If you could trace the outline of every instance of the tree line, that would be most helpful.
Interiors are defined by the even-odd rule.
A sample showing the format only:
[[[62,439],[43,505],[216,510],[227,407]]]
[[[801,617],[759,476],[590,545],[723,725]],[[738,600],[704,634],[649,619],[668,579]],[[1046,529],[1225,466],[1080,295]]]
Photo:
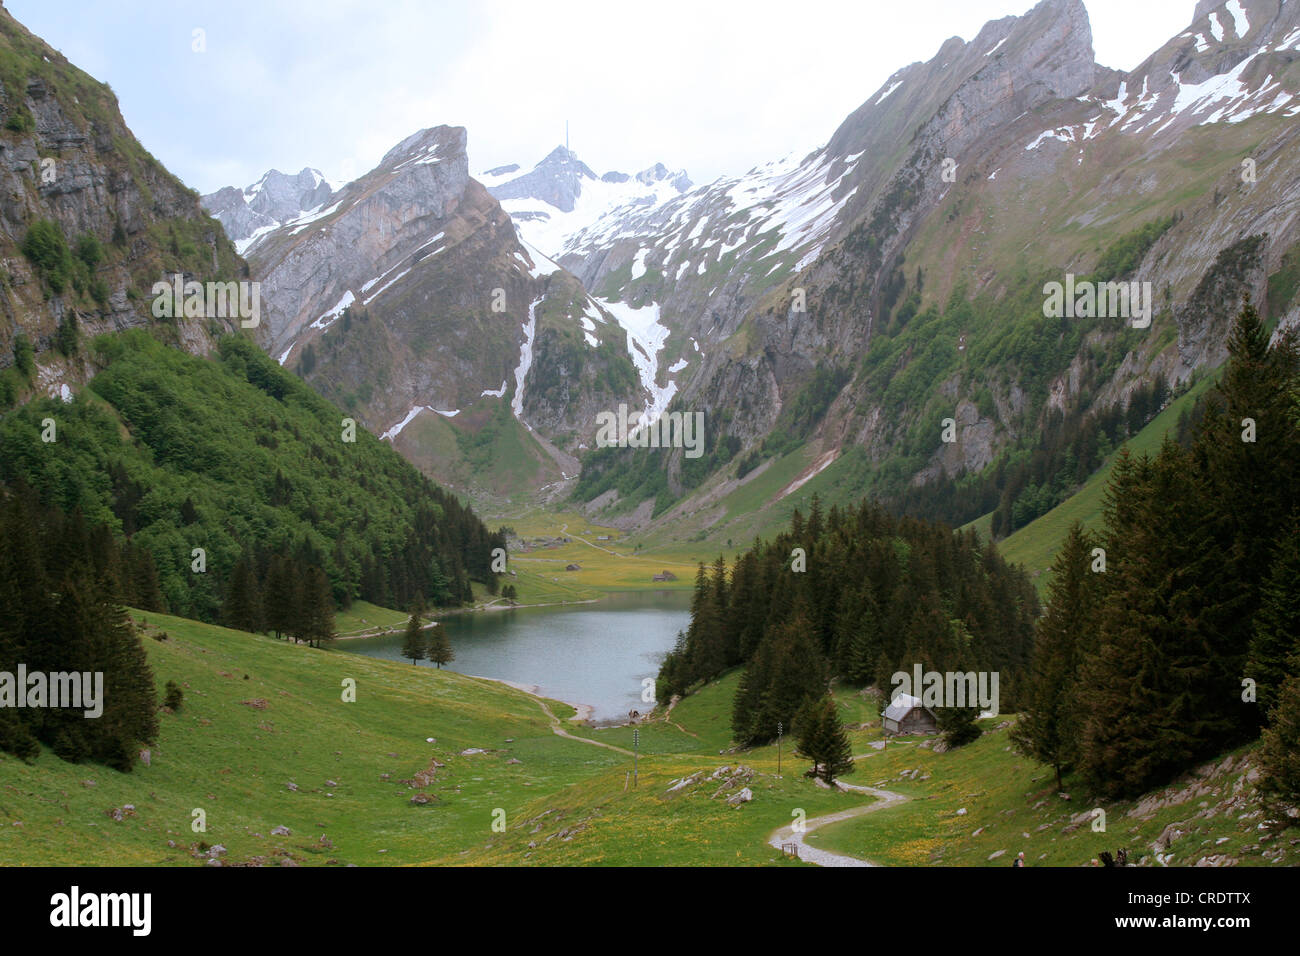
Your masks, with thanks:
[[[86,718],[83,708],[0,706],[0,750],[28,760],[37,757],[42,742],[67,761],[93,760],[127,772],[133,767],[139,745],[154,742],[158,731],[156,687],[143,647],[121,599],[122,591],[148,585],[148,562],[133,555],[129,546],[118,544],[107,526],[88,524],[80,514],[66,515],[58,509],[44,505],[33,490],[23,485],[0,495],[0,647],[0,671],[15,681],[21,664],[28,673],[102,673],[102,714]]]
[[[1294,329],[1273,340],[1249,301],[1238,315],[1228,341],[1229,360],[1194,422],[1150,457],[1120,453],[1106,493],[1102,526],[1095,534],[1073,526],[1055,562],[1047,606],[1037,629],[1032,674],[1014,736],[1021,751],[1063,774],[1075,770],[1090,790],[1108,797],[1132,796],[1163,784],[1202,761],[1262,735],[1263,788],[1276,801],[1300,800],[1300,501],[1300,350]]]
[[[1010,567],[977,534],[890,513],[874,502],[823,513],[818,497],[813,498],[807,518],[796,509],[789,528],[768,542],[757,541],[728,568],[723,557],[697,571],[689,626],[662,663],[656,687],[660,701],[684,693],[734,667],[745,667],[733,704],[732,727],[736,740],[750,746],[776,739],[779,723],[789,732],[801,733],[820,713],[832,678],[891,691],[890,675],[919,663],[927,671],[999,671],[1003,706],[1015,706],[1019,676],[1028,664],[1038,603],[1032,584],[1019,568]],[[977,713],[972,707],[944,710],[944,730],[957,742],[969,737]]]
[[[503,534],[490,532],[469,507],[427,479],[387,445],[356,424],[354,441],[345,440],[340,412],[244,339],[226,337],[215,359],[205,359],[165,347],[140,330],[97,338],[90,349],[102,370],[70,404],[40,398],[0,419],[0,485],[24,481],[48,504],[106,526],[130,542],[143,578],[150,578],[145,597],[128,597],[137,607],[158,609],[214,624],[224,619],[235,566],[242,560],[255,565],[257,581],[266,581],[274,553],[293,558],[302,577],[312,565],[323,571],[334,606],[345,608],[356,598],[383,606],[408,607],[418,599],[434,606],[453,606],[472,599],[474,580],[495,594],[500,580],[491,567],[493,550],[506,547]],[[205,568],[198,574],[192,567],[194,548],[203,548]],[[57,425],[55,441],[42,441],[43,420]]]

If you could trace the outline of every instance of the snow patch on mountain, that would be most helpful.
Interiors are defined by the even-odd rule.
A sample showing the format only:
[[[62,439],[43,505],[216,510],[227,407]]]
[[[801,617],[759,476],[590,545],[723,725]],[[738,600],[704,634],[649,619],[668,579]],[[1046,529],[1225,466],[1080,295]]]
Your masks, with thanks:
[[[405,428],[426,406],[416,405],[410,409],[402,420],[386,431],[380,436],[380,440],[390,440],[396,438]]]
[[[520,242],[531,262],[520,259],[532,278],[539,278],[550,275],[560,270],[560,266],[547,256],[542,253],[533,245],[525,240],[520,236]],[[519,230],[516,223],[516,232],[518,236]]]
[[[1214,12],[1210,12],[1208,16],[1211,34],[1216,42],[1222,42],[1224,38],[1224,30],[1217,17]]]
[[[407,275],[412,270],[409,266],[395,276],[377,289],[374,293],[363,299],[362,305],[368,305],[380,296],[389,288]],[[373,282],[376,280],[369,280],[368,284]]]
[[[1239,0],[1229,0],[1225,5],[1226,10],[1232,16],[1234,24],[1234,32],[1238,38],[1244,38],[1250,29],[1250,25],[1246,13]]]
[[[1055,139],[1062,142],[1073,142],[1075,138],[1072,127],[1062,127],[1057,129],[1047,130],[1041,133],[1025,147],[1025,152],[1036,149],[1049,139]]]
[[[263,236],[280,228],[280,223],[273,223],[257,228],[252,234],[245,238],[237,240],[234,243],[237,253],[242,256]]]
[[[674,380],[663,386],[658,385],[658,356],[669,334],[669,329],[660,323],[660,306],[653,302],[638,309],[623,302],[614,302],[597,299],[599,303],[627,333],[630,356],[637,369],[643,386],[649,394],[646,408],[640,420],[643,425],[652,422],[663,413],[678,389]]]
[[[319,206],[298,217],[283,224],[288,227],[293,226],[288,235],[296,235],[300,233],[310,225],[334,213],[341,205],[341,200],[322,210]]]
[[[311,323],[311,328],[326,329],[336,321],[348,307],[354,303],[355,298],[352,292],[349,290],[344,292],[336,304]]]
[[[634,258],[631,268],[631,278],[634,280],[638,279],[645,275],[647,270],[645,263],[646,257],[650,250],[642,247],[637,253]]]
[[[503,208],[513,218],[520,238],[549,257],[558,258],[568,249],[571,237],[616,210],[625,207],[641,209],[658,206],[680,195],[692,185],[683,171],[672,172],[657,164],[633,176],[612,172],[598,178],[572,152],[559,148],[527,173],[520,174],[518,166],[499,167],[476,177],[497,197]],[[560,205],[571,205],[572,209],[565,211]]]
[[[523,325],[525,340],[521,346],[519,363],[515,371],[516,388],[512,401],[512,412],[531,432],[531,427],[523,419],[523,401],[525,380],[533,360],[533,348],[536,332],[536,309],[542,302],[544,297],[539,297],[529,305],[527,321]]]
[[[776,232],[776,238],[764,259],[792,252],[800,255],[796,268],[803,268],[819,254],[841,211],[855,192],[841,188],[845,179],[852,173],[863,153],[838,158],[820,147],[802,160],[792,155],[756,168],[737,178],[724,178],[671,200],[661,208],[616,210],[574,235],[566,248],[572,253],[587,255],[632,237],[657,244],[650,253],[667,272],[670,258],[676,259],[676,276],[682,277],[689,262],[696,265],[696,275],[703,275],[711,265],[738,248],[755,245]],[[693,225],[683,238],[679,231],[688,223]]]
[[[874,105],[878,105],[882,102],[900,87],[904,81],[898,80],[891,85],[886,89],[881,94],[875,101]]]

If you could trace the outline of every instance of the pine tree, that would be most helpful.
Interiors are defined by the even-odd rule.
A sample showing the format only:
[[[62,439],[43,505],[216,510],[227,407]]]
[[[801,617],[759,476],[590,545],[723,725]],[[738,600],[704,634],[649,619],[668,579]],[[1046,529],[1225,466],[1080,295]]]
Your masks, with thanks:
[[[291,634],[295,625],[295,576],[289,559],[277,553],[271,557],[268,567],[263,597],[264,621],[265,627],[273,631],[277,638]]]
[[[427,656],[428,648],[427,643],[418,614],[413,610],[407,622],[402,649],[402,656],[412,660],[413,665]]]
[[[223,618],[228,627],[253,633],[260,632],[263,615],[261,597],[249,557],[245,555],[237,560],[232,570],[223,611]]]
[[[727,642],[728,630],[726,569],[724,557],[719,556],[712,568],[711,576],[705,573],[703,563],[699,565],[689,634],[691,649],[689,659],[692,682],[711,679],[721,673],[726,666],[728,658]]]
[[[1184,591],[1203,591],[1207,602],[1196,628],[1216,666],[1238,691],[1226,698],[1233,705],[1219,720],[1231,719],[1237,734],[1221,734],[1222,744],[1243,738],[1257,728],[1265,710],[1240,700],[1240,681],[1275,549],[1288,519],[1300,509],[1300,481],[1295,463],[1300,459],[1300,425],[1297,413],[1297,386],[1300,382],[1300,358],[1293,329],[1269,346],[1270,334],[1248,300],[1238,315],[1228,341],[1229,357],[1219,381],[1208,397],[1203,419],[1192,445],[1193,462],[1200,485],[1195,494],[1207,507],[1205,520],[1195,527],[1204,540],[1204,558],[1184,573]]]
[[[824,694],[805,703],[795,721],[794,727],[800,752],[813,761],[812,775],[819,777],[828,784],[833,785],[835,777],[851,773],[854,767],[850,745],[831,696]]]
[[[1048,606],[1038,624],[1030,677],[1024,694],[1026,701],[1010,737],[1020,753],[1054,768],[1059,790],[1062,786],[1062,769],[1073,764],[1079,732],[1079,717],[1073,694],[1078,683],[1079,654],[1089,649],[1095,639],[1099,573],[1093,571],[1093,539],[1076,520],[1070,528],[1053,565]]]
[[[433,635],[429,643],[428,659],[435,663],[440,670],[443,665],[453,662],[455,656],[446,633],[446,627],[438,626],[433,629]]]
[[[1276,705],[1269,714],[1270,725],[1263,734],[1260,751],[1262,778],[1259,785],[1264,800],[1273,810],[1277,817],[1293,825],[1300,824],[1300,817],[1291,817],[1287,811],[1300,806],[1300,676],[1291,676],[1283,683]]]
[[[1277,704],[1281,689],[1288,673],[1297,673],[1295,655],[1300,654],[1300,515],[1292,519],[1278,546],[1271,570],[1262,590],[1262,601],[1254,622],[1254,630],[1244,675],[1256,681],[1257,705],[1266,713]]]
[[[1216,557],[1200,536],[1210,522],[1185,450],[1168,440],[1154,460],[1132,459],[1122,452],[1107,492],[1105,546],[1107,567],[1095,652],[1083,662],[1078,695],[1082,717],[1078,765],[1093,791],[1112,797],[1136,794],[1164,782],[1196,760],[1220,750],[1232,727],[1231,701],[1238,698],[1240,672],[1225,672],[1203,633],[1206,608],[1214,608],[1215,595],[1189,586],[1189,567]]]
[[[97,598],[97,614],[102,620],[101,628],[105,678],[104,695],[104,714],[96,723],[101,736],[92,750],[92,756],[120,770],[129,771],[137,760],[138,744],[155,742],[158,733],[156,684],[141,641],[124,609],[113,604],[106,594]]]
[[[753,661],[743,676],[733,706],[733,730],[738,740],[747,744],[755,744],[775,738],[778,721],[790,728],[801,708],[810,700],[815,700],[826,693],[828,681],[827,667],[819,649],[811,638],[806,617],[800,614],[792,620],[773,628],[763,639]]]
[[[436,558],[431,562],[429,576],[429,597],[434,607],[441,607],[450,604],[452,596],[451,582],[444,571],[441,562]]]
[[[303,581],[302,602],[303,623],[301,636],[314,646],[321,647],[332,642],[335,638],[334,627],[334,604],[329,579],[320,567],[313,565],[307,571]]]
[[[132,581],[132,590],[137,608],[147,611],[163,612],[167,610],[166,603],[160,588],[158,575],[152,552],[145,546],[130,546],[130,574]]]
[[[977,724],[979,707],[966,707],[948,706],[936,709],[936,720],[945,742],[950,748],[960,747],[979,738],[982,733]]]
[[[102,591],[95,582],[78,573],[74,566],[59,584],[59,600],[55,615],[61,640],[40,665],[45,671],[74,670],[103,673],[102,715],[92,720],[85,719],[80,711],[48,711],[41,733],[64,760],[93,759],[125,772],[133,768],[138,744],[155,741],[158,730],[156,689],[153,676],[140,640],[123,608],[115,604],[112,596]]]

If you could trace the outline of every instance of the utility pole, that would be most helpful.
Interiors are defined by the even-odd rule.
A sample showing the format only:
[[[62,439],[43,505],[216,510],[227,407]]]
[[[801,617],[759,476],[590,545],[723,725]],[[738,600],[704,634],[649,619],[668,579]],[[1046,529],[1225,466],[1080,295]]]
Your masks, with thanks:
[[[778,720],[778,777],[781,777],[781,748],[783,729],[783,723]]]
[[[639,736],[639,728],[634,728],[633,734],[634,754],[633,788],[637,788],[638,772]]]

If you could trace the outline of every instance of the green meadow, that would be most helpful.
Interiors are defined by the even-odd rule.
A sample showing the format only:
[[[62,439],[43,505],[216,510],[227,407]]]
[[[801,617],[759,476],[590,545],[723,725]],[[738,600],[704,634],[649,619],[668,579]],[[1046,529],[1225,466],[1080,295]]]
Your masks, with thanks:
[[[801,865],[766,844],[781,825],[870,803],[870,795],[829,790],[812,783],[789,738],[776,745],[732,753],[728,717],[739,674],[733,671],[638,727],[634,781],[632,727],[597,730],[571,721],[574,711],[495,682],[331,650],[321,650],[172,617],[135,612],[160,692],[168,680],[179,683],[185,695],[178,711],[161,713],[161,736],[131,774],[61,761],[46,749],[32,764],[0,756],[0,864],[22,865],[237,865],[560,864]],[[1141,819],[1127,815],[1137,804],[1108,805],[1110,830],[1098,835],[1086,824],[1066,831],[1075,815],[1092,807],[1057,797],[1051,772],[1010,752],[1003,721],[986,721],[987,734],[965,748],[939,755],[914,738],[881,744],[874,699],[851,687],[837,687],[835,697],[859,761],[848,781],[903,793],[907,803],[809,833],[811,844],[889,864],[993,864],[1023,850],[1034,865],[1082,865],[1104,848],[1145,852],[1168,824],[1196,816],[1175,852],[1176,864],[1216,852],[1257,860],[1265,846],[1248,809],[1203,813],[1248,791],[1248,751],[1228,756],[1228,768],[1206,778],[1201,788]],[[754,798],[736,807],[725,802],[744,785]],[[369,625],[376,612],[354,606],[355,619]],[[741,766],[748,777],[719,793]],[[696,773],[701,777],[674,790],[673,784]]]

